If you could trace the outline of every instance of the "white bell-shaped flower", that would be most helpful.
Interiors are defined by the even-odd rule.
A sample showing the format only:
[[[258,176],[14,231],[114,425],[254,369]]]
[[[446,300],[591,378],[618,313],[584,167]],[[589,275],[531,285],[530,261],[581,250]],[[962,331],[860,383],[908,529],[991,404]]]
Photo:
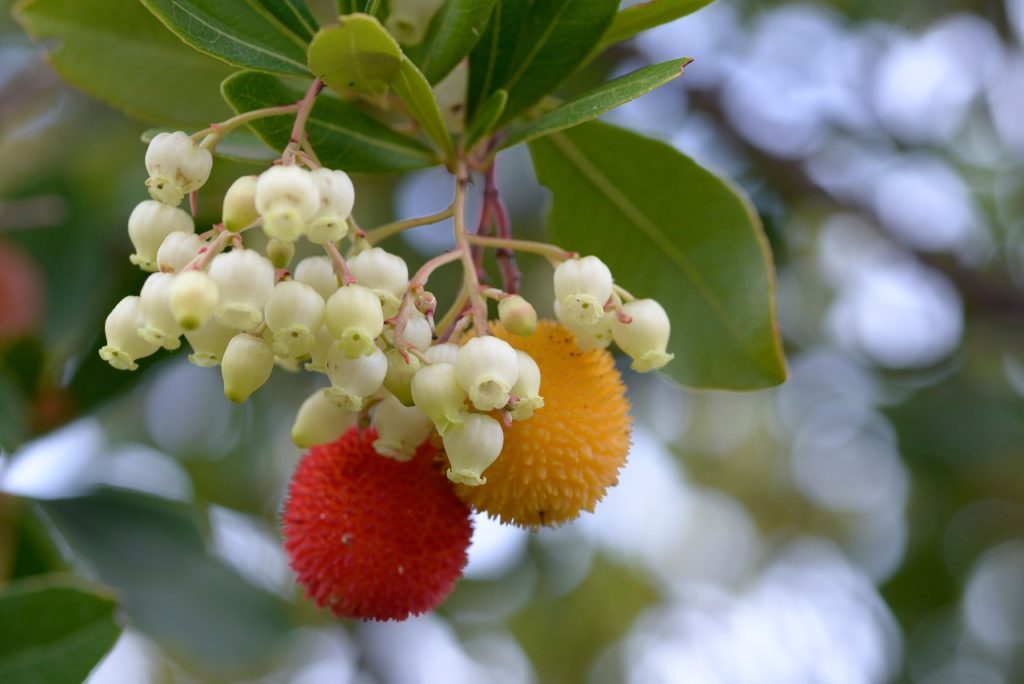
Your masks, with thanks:
[[[310,360],[305,365],[306,370],[314,372],[326,373],[327,369],[326,363],[328,354],[336,343],[336,340],[325,324],[316,332],[314,346],[310,354]]]
[[[348,260],[348,267],[358,283],[372,290],[379,298],[387,318],[394,316],[397,312],[402,298],[408,286],[409,276],[407,264],[403,259],[378,247],[363,251]]]
[[[630,368],[639,372],[646,372],[662,368],[675,357],[666,351],[670,333],[670,322],[666,312],[658,302],[652,299],[642,299],[626,303],[623,307],[624,312],[631,318],[631,323],[623,323],[612,315],[611,329],[616,343],[633,361]]]
[[[321,295],[325,302],[339,289],[339,284],[335,270],[329,258],[325,256],[313,256],[302,259],[297,265],[294,272],[294,279],[309,285]]]
[[[322,168],[312,171],[311,175],[319,190],[320,208],[307,224],[307,239],[316,244],[323,244],[327,242],[336,242],[344,237],[348,231],[347,219],[351,215],[355,199],[355,191],[351,179],[344,171]]]
[[[144,339],[137,333],[144,321],[140,296],[129,296],[122,299],[107,316],[104,326],[107,344],[99,350],[99,355],[113,367],[120,370],[137,370],[136,360],[153,354],[161,345]]]
[[[432,364],[447,363],[454,365],[456,361],[460,347],[456,343],[447,342],[434,345],[425,350],[424,355]]]
[[[407,461],[411,459],[420,445],[430,436],[433,426],[429,418],[415,406],[404,406],[395,396],[387,395],[374,407],[371,420],[372,425],[377,429],[378,436],[372,445],[378,454],[400,461]]]
[[[177,349],[180,345],[179,337],[183,334],[183,329],[172,312],[170,305],[170,293],[177,276],[167,273],[153,273],[147,279],[140,291],[140,301],[143,314],[144,324],[138,331],[140,336],[146,341],[158,344],[169,350]]]
[[[254,250],[243,249],[219,254],[211,262],[208,271],[210,277],[216,282],[219,292],[219,304],[216,310],[216,315],[224,324],[239,330],[249,330],[263,321],[263,310],[274,289],[275,269],[268,259]]]
[[[432,90],[440,111],[442,120],[447,130],[455,134],[463,134],[465,130],[468,90],[469,60],[461,60]]]
[[[539,367],[532,357],[520,350],[516,350],[519,362],[519,375],[511,393],[519,400],[511,413],[512,418],[516,420],[524,420],[530,418],[536,410],[544,406],[544,400],[539,393],[541,381],[541,372]]]
[[[331,388],[326,391],[329,397],[339,405],[353,411],[360,410],[363,406],[365,399],[381,389],[387,370],[387,359],[384,353],[374,345],[372,354],[350,358],[342,349],[340,343],[335,343],[326,357],[326,372],[332,384]]]
[[[357,414],[338,405],[322,390],[318,390],[305,400],[299,409],[291,430],[291,437],[297,447],[304,449],[317,445],[333,442],[343,435],[356,421]]]
[[[416,406],[426,414],[442,435],[453,424],[461,422],[466,400],[468,395],[456,379],[455,368],[452,363],[436,362],[419,369],[413,377],[411,384],[411,395]]]
[[[157,252],[156,259],[159,271],[167,273],[178,273],[197,257],[200,251],[207,243],[195,233],[176,231],[166,236]]]
[[[372,354],[377,348],[374,342],[383,331],[384,323],[384,316],[379,299],[366,287],[355,283],[339,288],[326,303],[326,324],[331,332],[339,342],[341,350],[350,358]]]
[[[248,175],[237,178],[228,189],[224,196],[222,208],[222,222],[227,231],[238,232],[254,223],[259,217],[256,207],[255,200],[258,177],[254,175]]]
[[[508,332],[520,336],[530,336],[536,329],[538,320],[536,311],[532,305],[520,295],[512,295],[501,300],[498,304],[499,321]]]
[[[459,349],[455,364],[456,376],[460,384],[466,391],[470,400],[479,411],[486,411],[502,408],[508,403],[511,390],[518,378],[519,362],[516,350],[503,340],[492,336],[483,336],[471,339]]]
[[[235,334],[228,344],[221,362],[221,369],[225,396],[232,402],[243,402],[254,392],[266,383],[270,377],[274,367],[274,355],[269,343],[261,337],[246,333]]]
[[[168,305],[171,313],[184,332],[197,329],[211,319],[220,301],[219,289],[215,281],[204,271],[188,270],[175,276],[168,293]]]
[[[442,435],[442,440],[450,465],[446,475],[451,481],[472,486],[484,485],[488,481],[482,474],[500,455],[503,445],[504,434],[500,423],[489,416],[483,414],[464,412],[460,423],[454,423]]]
[[[273,332],[275,353],[295,359],[302,357],[312,352],[316,344],[316,334],[324,324],[325,301],[311,286],[294,280],[280,281],[275,287],[265,307],[265,318],[268,328]]]
[[[315,215],[320,205],[319,192],[310,172],[300,167],[294,166],[274,166],[263,172],[259,177],[256,184],[255,205],[258,212],[263,218],[263,229],[267,236],[286,242],[293,242],[304,234],[307,222]]]
[[[193,330],[188,330],[183,334],[194,352],[187,357],[190,363],[201,367],[213,367],[220,364],[229,343],[238,333],[236,329],[225,326],[215,318],[211,318],[201,326]]]
[[[167,205],[176,207],[182,200],[186,194],[196,191],[207,181],[212,167],[213,159],[210,151],[196,144],[187,133],[180,131],[171,133],[165,132],[157,134],[149,144],[145,157],[145,164],[149,175],[146,185],[152,198]]]
[[[276,269],[286,269],[294,255],[295,251],[295,243],[291,242],[283,242],[273,238],[268,240],[265,249],[265,254],[269,260]]]
[[[606,348],[612,341],[611,325],[615,315],[604,316],[594,324],[585,324],[566,314],[565,310],[556,299],[554,305],[554,312],[558,320],[575,336],[577,344],[582,351],[587,351]]]
[[[613,287],[612,274],[606,265],[598,258],[593,255],[577,259],[569,259],[558,266],[554,272],[554,287],[556,299],[560,302],[566,316],[582,324],[594,324],[604,316],[604,306],[612,295]]]
[[[388,367],[383,386],[404,405],[411,406],[413,402],[411,391],[411,383],[414,376],[423,364],[415,355],[409,355],[407,362],[397,350],[392,349],[386,352]]]
[[[414,310],[407,321],[402,334],[402,339],[405,344],[413,347],[420,352],[425,352],[430,346],[433,340],[433,335],[430,324],[422,314]],[[386,325],[383,335],[384,339],[390,344],[394,345],[394,329]]]
[[[193,218],[185,211],[154,200],[145,200],[135,207],[128,220],[128,234],[136,252],[129,257],[130,262],[143,270],[152,272],[157,270],[157,253],[167,236],[174,232],[195,233]]]
[[[422,42],[432,18],[444,3],[444,0],[391,0],[390,7],[390,12],[385,24],[388,30],[401,45],[412,46],[417,45]]]

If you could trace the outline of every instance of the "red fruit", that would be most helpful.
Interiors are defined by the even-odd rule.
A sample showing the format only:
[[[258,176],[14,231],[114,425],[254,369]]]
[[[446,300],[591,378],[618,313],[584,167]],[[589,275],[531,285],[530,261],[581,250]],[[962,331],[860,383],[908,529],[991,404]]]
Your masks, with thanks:
[[[370,429],[359,431],[355,426],[335,442],[314,447],[301,460],[293,476],[283,514],[283,533],[291,564],[308,596],[340,617],[397,621],[433,609],[447,597],[465,566],[472,530],[470,509],[457,498],[442,469],[435,465],[438,451],[427,442],[420,447],[411,461],[401,462],[378,455],[372,447],[377,431]]]

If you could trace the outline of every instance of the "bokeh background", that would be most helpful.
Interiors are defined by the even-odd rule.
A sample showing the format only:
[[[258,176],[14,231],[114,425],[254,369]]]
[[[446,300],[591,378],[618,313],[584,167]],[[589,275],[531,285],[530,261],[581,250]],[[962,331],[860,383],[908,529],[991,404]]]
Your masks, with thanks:
[[[105,313],[143,280],[128,263],[127,215],[144,194],[143,124],[125,118],[58,80],[0,2],[0,398],[0,580],[64,566],[117,588],[128,629],[89,682],[371,682],[816,683],[1014,684],[1024,675],[1024,0],[719,0],[695,14],[613,50],[577,80],[580,88],[642,65],[684,55],[696,58],[683,78],[609,115],[608,119],[662,139],[740,182],[756,201],[775,251],[790,380],[778,389],[748,394],[687,391],[661,378],[625,373],[638,422],[629,464],[597,512],[565,527],[535,534],[478,519],[467,575],[440,611],[404,623],[362,624],[336,621],[301,599],[281,547],[275,518],[297,457],[287,431],[311,380],[281,372],[245,406],[224,400],[217,371],[189,366],[182,354],[160,356],[132,375],[111,370],[97,356]],[[441,209],[451,188],[443,171],[427,171],[404,179],[360,178],[356,215],[363,226]],[[500,157],[500,177],[518,234],[542,237],[544,198],[522,149]],[[415,260],[448,244],[448,230],[421,228],[385,246]],[[551,296],[546,267],[526,259],[527,293],[543,311]],[[213,197],[246,168],[219,162],[207,195]],[[202,204],[199,223],[214,223],[217,201]]]

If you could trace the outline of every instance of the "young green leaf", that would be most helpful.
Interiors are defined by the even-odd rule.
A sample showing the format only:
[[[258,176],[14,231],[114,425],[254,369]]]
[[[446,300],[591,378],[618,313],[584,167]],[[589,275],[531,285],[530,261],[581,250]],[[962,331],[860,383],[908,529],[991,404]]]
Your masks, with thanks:
[[[119,0],[22,0],[14,6],[14,16],[29,34],[38,40],[53,41],[49,59],[55,70],[67,81],[91,95],[133,116],[153,122],[185,127],[202,127],[231,114],[219,95],[219,83],[232,72],[231,67],[196,51],[184,44],[138,3]],[[182,95],[181,86],[188,83],[188,97]]]
[[[664,306],[672,322],[673,332],[668,351],[676,356],[663,370],[680,383],[703,388],[754,389],[777,385],[786,378],[775,314],[773,269],[769,249],[756,214],[749,202],[734,188],[666,144],[603,123],[591,122],[532,141],[529,146],[540,182],[551,190],[554,202],[548,219],[552,237],[565,248],[599,256],[611,269],[618,282],[640,298],[654,298]]]
[[[691,13],[711,3],[714,0],[649,0],[629,7],[616,14],[614,21],[600,41],[599,50],[632,37],[651,28],[674,20]]]
[[[106,588],[71,576],[61,575],[42,575],[10,583],[0,595],[0,682],[81,682],[113,646],[122,630],[114,620],[116,603],[111,592]]]
[[[439,161],[434,153],[421,142],[398,133],[357,107],[323,92],[317,98],[306,127],[310,143],[323,164],[329,167],[359,173],[380,173],[406,171],[437,165]],[[237,113],[290,103],[300,100],[309,84],[305,81],[287,80],[253,71],[242,71],[228,78],[222,85],[223,96]],[[263,141],[274,150],[280,151],[288,144],[294,116],[267,117],[253,122],[249,125]]]
[[[386,94],[391,83],[399,74],[403,55],[400,47],[374,16],[358,13],[339,17],[339,25],[322,29],[315,37],[309,47],[308,60],[310,70],[338,93],[356,93],[379,98]]]
[[[437,102],[428,82],[424,76],[408,58],[403,56],[399,73],[392,84],[393,90],[403,103],[411,115],[446,156],[451,157],[454,152],[454,145],[444,122]]]
[[[692,60],[686,57],[642,68],[606,83],[587,93],[562,105],[530,122],[513,129],[503,143],[503,148],[534,139],[593,119],[601,114],[630,101],[682,75],[684,67]]]
[[[407,47],[406,52],[431,84],[436,84],[441,80],[474,48],[484,31],[495,5],[495,0],[447,0],[433,18],[424,38],[418,45]]]
[[[516,0],[497,0],[490,19],[485,28],[483,35],[470,55],[470,70],[467,103],[467,113],[471,121],[482,102],[500,87],[510,65],[526,20],[529,3]]]
[[[284,74],[306,74],[305,55],[307,39],[284,24],[272,13],[260,5],[255,6],[246,0],[140,0],[148,9],[182,40],[196,49],[237,66]],[[291,4],[302,0],[289,0]]]
[[[481,106],[469,125],[465,140],[465,149],[470,150],[480,140],[491,132],[504,109],[507,99],[507,92],[500,89],[493,92]]]

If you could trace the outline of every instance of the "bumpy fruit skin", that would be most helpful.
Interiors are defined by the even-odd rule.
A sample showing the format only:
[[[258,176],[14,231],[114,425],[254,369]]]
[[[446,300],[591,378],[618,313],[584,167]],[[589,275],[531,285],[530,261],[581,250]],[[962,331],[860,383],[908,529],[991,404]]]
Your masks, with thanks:
[[[535,333],[528,337],[511,335],[499,325],[492,324],[492,333],[533,358],[541,370],[540,392],[545,402],[528,420],[516,421],[505,430],[504,445],[500,456],[486,471],[487,483],[479,486],[456,485],[457,495],[473,507],[505,522],[527,527],[557,526],[574,519],[583,511],[592,511],[610,486],[617,484],[619,470],[625,463],[630,444],[631,421],[625,387],[609,353],[603,350],[580,351],[572,333],[561,324],[551,321],[541,321]]]
[[[291,565],[309,597],[322,607],[329,607],[337,616],[373,620],[401,620],[433,609],[449,596],[466,563],[472,528],[469,508],[456,497],[438,462],[438,451],[426,441],[409,462],[400,462],[376,454],[371,444],[378,436],[373,428],[361,431],[353,427],[334,443],[314,447],[302,458],[291,481],[283,516],[283,531]]]

